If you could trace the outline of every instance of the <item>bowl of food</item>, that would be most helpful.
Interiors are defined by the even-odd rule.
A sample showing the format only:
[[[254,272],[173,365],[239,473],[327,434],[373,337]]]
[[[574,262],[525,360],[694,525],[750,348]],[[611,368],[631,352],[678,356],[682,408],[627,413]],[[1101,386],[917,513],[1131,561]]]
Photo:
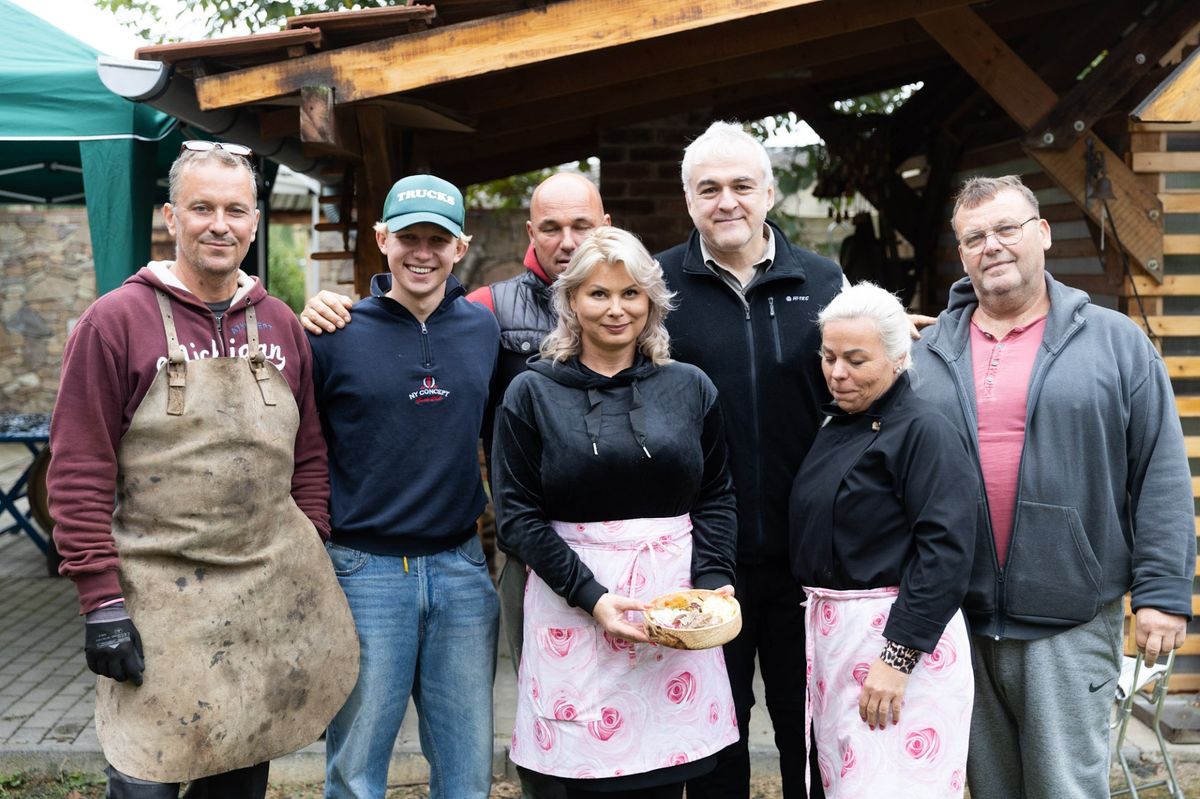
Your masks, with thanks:
[[[740,632],[742,623],[740,607],[736,599],[710,590],[688,589],[661,595],[650,602],[644,614],[646,633],[652,642],[677,649],[697,650],[719,646],[731,640]]]

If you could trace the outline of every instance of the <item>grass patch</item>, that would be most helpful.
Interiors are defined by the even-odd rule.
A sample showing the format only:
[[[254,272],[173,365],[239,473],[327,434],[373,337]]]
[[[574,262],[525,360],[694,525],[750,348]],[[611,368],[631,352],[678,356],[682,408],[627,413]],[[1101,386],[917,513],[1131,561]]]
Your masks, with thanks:
[[[20,772],[14,774],[0,775],[0,799],[7,799],[19,797],[23,799],[102,799],[105,792],[105,779],[101,776],[76,772],[61,772],[57,774],[47,774],[27,772]]]

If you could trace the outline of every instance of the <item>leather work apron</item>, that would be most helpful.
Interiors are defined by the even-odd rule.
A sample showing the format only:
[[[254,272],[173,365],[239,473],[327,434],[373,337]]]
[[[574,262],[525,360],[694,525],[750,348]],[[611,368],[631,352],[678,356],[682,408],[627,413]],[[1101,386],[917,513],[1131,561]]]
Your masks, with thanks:
[[[181,782],[253,765],[298,749],[316,740],[346,699],[358,676],[359,646],[354,623],[318,534],[290,495],[299,413],[289,385],[260,350],[254,306],[246,307],[248,356],[185,361],[177,339],[169,298],[158,291],[170,356],[134,415],[118,453],[119,477],[112,529],[120,559],[120,579],[128,611],[141,635],[145,659],[144,685],[97,679],[96,726],[103,752],[112,766],[129,775],[158,782]]]

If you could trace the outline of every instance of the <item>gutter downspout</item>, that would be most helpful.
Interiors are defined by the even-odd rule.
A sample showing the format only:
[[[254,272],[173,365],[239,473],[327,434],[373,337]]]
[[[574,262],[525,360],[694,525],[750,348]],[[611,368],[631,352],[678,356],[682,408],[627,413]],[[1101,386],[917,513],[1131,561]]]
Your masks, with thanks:
[[[97,71],[101,81],[110,91],[133,102],[145,103],[217,138],[242,143],[252,148],[256,154],[286,165],[295,172],[308,175],[319,181],[320,160],[303,154],[298,141],[286,139],[269,139],[262,136],[256,119],[237,110],[202,111],[198,105],[194,84],[189,78],[176,74],[170,66],[163,62],[117,58],[102,55],[97,58]]]

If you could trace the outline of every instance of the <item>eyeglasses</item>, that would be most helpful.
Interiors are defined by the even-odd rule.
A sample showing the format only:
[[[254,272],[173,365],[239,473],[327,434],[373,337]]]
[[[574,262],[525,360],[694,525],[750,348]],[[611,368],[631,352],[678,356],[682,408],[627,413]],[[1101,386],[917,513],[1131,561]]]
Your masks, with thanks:
[[[199,152],[206,152],[216,150],[222,150],[236,156],[248,159],[254,155],[253,150],[245,145],[234,143],[226,143],[203,140],[186,140],[181,143],[180,154],[186,151]]]
[[[1008,223],[992,228],[970,233],[959,241],[959,245],[967,253],[978,253],[984,249],[988,236],[994,236],[1001,245],[1014,245],[1022,241],[1024,228],[1027,223],[1041,218],[1037,216],[1033,216],[1021,223],[1017,224]]]

